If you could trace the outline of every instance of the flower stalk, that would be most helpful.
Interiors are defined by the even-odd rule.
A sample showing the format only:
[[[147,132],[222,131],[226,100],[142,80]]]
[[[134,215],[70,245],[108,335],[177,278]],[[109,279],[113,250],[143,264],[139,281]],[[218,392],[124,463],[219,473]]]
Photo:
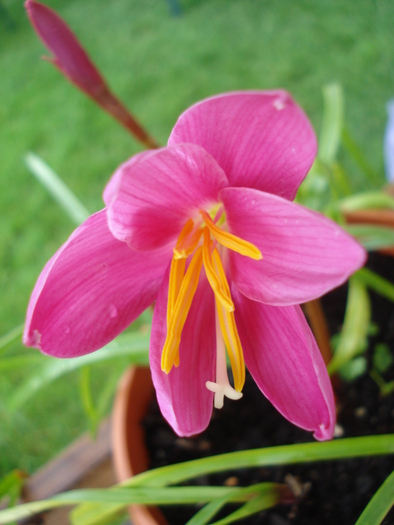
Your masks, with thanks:
[[[53,54],[53,58],[43,57],[48,61],[52,63],[65,77],[120,123],[130,134],[147,148],[151,149],[159,147],[158,143],[143,127],[118,98],[112,92],[98,69],[68,26],[56,12],[44,5],[33,0],[26,0],[25,7],[31,23],[37,34],[49,51]]]

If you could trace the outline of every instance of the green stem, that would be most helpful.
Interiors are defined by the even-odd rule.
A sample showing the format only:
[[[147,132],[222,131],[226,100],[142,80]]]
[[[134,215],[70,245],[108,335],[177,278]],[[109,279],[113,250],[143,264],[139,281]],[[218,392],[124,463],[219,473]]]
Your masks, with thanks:
[[[381,295],[387,299],[394,302],[394,285],[389,281],[378,275],[370,270],[366,268],[361,268],[356,274],[358,279],[367,286],[367,287]]]

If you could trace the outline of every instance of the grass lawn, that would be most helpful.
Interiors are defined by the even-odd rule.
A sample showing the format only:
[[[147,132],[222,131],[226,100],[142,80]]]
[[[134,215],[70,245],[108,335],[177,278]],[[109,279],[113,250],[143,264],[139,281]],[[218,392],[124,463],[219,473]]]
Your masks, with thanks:
[[[68,0],[47,0],[69,22],[116,92],[163,145],[180,112],[196,101],[213,94],[231,90],[284,88],[292,92],[319,131],[322,113],[322,86],[333,81],[339,81],[344,88],[346,119],[349,128],[380,176],[377,186],[383,184],[382,140],[386,119],[385,102],[394,95],[394,3],[390,0],[361,0],[344,2],[340,0],[283,0],[279,2],[264,0],[182,0],[183,14],[178,17],[171,16],[165,0]],[[43,265],[75,227],[24,167],[23,156],[28,150],[37,153],[62,177],[91,212],[100,209],[102,188],[117,165],[139,150],[139,146],[114,122],[64,80],[55,69],[39,58],[45,51],[27,21],[21,2],[2,0],[5,11],[0,13],[0,203],[2,214],[0,233],[0,336],[22,322],[31,290]],[[12,374],[0,371],[0,476],[12,468],[18,467],[32,472],[87,427],[79,399],[78,374],[60,381],[33,399],[17,414],[10,414],[6,408],[7,396],[30,370]],[[94,375],[95,391],[100,391],[100,377],[106,373],[105,366]],[[26,351],[14,346],[6,354]],[[124,363],[114,365],[120,374]]]

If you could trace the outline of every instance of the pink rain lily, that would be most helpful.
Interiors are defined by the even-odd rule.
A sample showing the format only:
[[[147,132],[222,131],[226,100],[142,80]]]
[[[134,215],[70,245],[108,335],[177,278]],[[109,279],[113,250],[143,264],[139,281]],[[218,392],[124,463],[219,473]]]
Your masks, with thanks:
[[[34,289],[28,310],[24,342],[56,357],[75,357],[97,350],[117,336],[155,300],[150,349],[151,371],[162,413],[178,434],[188,436],[207,428],[214,405],[220,409],[224,398],[237,399],[241,397],[246,365],[260,389],[286,418],[323,440],[332,438],[335,421],[335,409],[332,389],[323,359],[298,303],[314,299],[342,283],[365,262],[365,251],[334,222],[291,201],[316,155],[316,139],[308,119],[285,91],[261,92],[226,93],[203,101],[183,112],[172,132],[167,147],[138,154],[119,167],[104,191],[105,209],[93,215],[77,229],[46,265]],[[231,366],[233,381],[228,378],[226,352]]]

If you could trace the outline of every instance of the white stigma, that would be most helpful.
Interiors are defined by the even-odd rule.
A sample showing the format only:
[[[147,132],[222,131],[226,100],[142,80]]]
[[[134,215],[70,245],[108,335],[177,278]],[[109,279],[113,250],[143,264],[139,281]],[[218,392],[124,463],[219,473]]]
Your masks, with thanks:
[[[223,336],[220,327],[217,311],[215,306],[216,336],[216,381],[206,381],[206,388],[210,391],[214,393],[214,407],[218,409],[222,408],[224,404],[224,397],[234,400],[238,400],[243,396],[242,392],[238,392],[230,385],[228,377],[225,346]]]
[[[206,384],[207,389],[214,393],[214,407],[218,409],[222,408],[224,404],[224,397],[234,400],[238,400],[243,396],[242,392],[237,392],[229,383],[225,384],[220,384],[215,382],[207,381]]]

